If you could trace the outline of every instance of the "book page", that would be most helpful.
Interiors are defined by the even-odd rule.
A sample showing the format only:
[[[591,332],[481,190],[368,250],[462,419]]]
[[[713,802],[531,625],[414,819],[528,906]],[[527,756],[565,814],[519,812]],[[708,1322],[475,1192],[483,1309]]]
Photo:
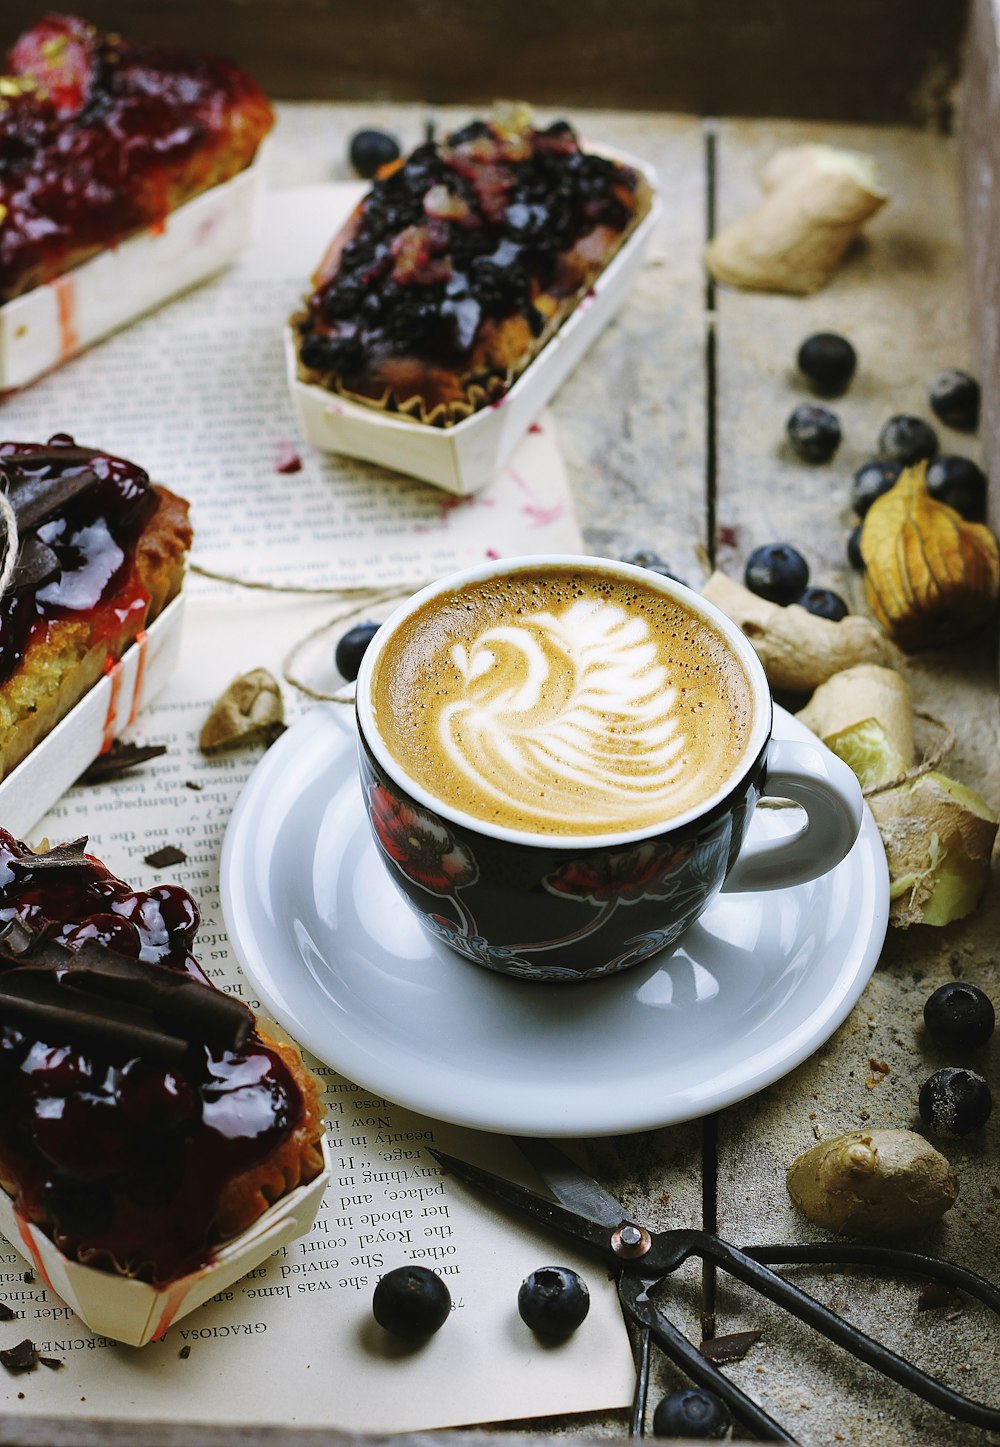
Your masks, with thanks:
[[[493,556],[582,550],[570,493],[549,415],[540,418],[500,475],[481,492],[466,499],[363,462],[321,453],[301,440],[285,374],[283,330],[331,238],[365,189],[349,182],[265,192],[258,234],[250,250],[229,270],[61,367],[25,391],[4,398],[3,437],[38,442],[57,432],[70,433],[79,443],[128,457],[192,503],[195,563],[233,577],[298,585],[349,586],[418,583]]]
[[[325,1085],[333,1175],[314,1229],[199,1309],[172,1324],[161,1341],[133,1349],[94,1335],[47,1289],[13,1248],[0,1250],[0,1298],[17,1316],[0,1325],[0,1349],[28,1337],[61,1367],[20,1375],[0,1374],[0,1396],[5,1412],[143,1420],[299,1425],[376,1432],[402,1431],[622,1407],[630,1401],[634,1378],[630,1349],[613,1283],[603,1262],[579,1255],[558,1238],[524,1226],[444,1175],[427,1146],[480,1162],[498,1173],[527,1179],[521,1157],[510,1141],[421,1118],[339,1076],[331,1066],[309,1059]],[[244,594],[190,601],[179,669],[156,703],[141,715],[128,735],[140,743],[166,743],[169,752],[119,780],[72,788],[35,830],[33,842],[89,835],[89,849],[137,888],[168,882],[189,887],[203,911],[196,952],[215,985],[256,1003],[229,947],[219,905],[219,850],[233,804],[263,750],[259,745],[208,759],[198,751],[196,738],[211,703],[233,675],[263,665],[276,672],[291,640],[324,623],[330,603]],[[371,1296],[380,1273],[413,1261],[437,1270],[452,1294],[451,1318],[426,1344],[415,1348],[390,1337],[371,1318]],[[575,1334],[560,1344],[542,1343],[519,1321],[517,1289],[530,1270],[554,1264],[577,1268],[591,1290],[591,1312]],[[157,870],[144,858],[168,843],[184,851],[183,862]],[[326,649],[327,663],[313,665],[316,686],[338,682]],[[286,688],[287,717],[296,718],[309,703]]]

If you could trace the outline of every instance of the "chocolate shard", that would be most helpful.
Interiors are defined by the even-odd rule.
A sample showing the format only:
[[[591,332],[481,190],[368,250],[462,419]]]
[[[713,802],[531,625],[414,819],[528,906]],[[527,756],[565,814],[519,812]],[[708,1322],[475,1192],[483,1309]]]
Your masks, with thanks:
[[[171,865],[185,862],[187,858],[186,854],[176,846],[168,845],[144,857],[144,862],[154,868],[163,868]]]
[[[38,1355],[37,1359],[39,1364],[53,1370],[61,1368],[64,1364],[64,1360],[48,1356]]]
[[[5,1350],[0,1350],[0,1364],[15,1374],[35,1369],[38,1358],[38,1354],[34,1344],[30,1339],[24,1339],[13,1347]]]
[[[37,586],[60,570],[59,560],[54,550],[49,547],[34,533],[29,533],[21,539],[17,562],[11,579],[10,588],[14,591],[23,588]]]
[[[84,852],[88,839],[86,835],[73,841],[58,845],[46,851],[35,853],[28,851],[21,857],[10,860],[10,868],[19,878],[42,871],[49,872],[89,867],[89,862]]]
[[[10,1321],[15,1319],[17,1314],[6,1302],[0,1302],[0,1321]]]
[[[698,1347],[701,1355],[716,1365],[720,1365],[742,1361],[749,1351],[761,1338],[763,1334],[762,1329],[730,1334],[702,1341]]]
[[[36,944],[39,936],[29,928],[15,915],[0,931],[0,958],[4,958],[16,960]]]
[[[143,763],[166,754],[167,745],[141,745],[116,739],[108,750],[98,756],[77,780],[77,784],[93,784],[118,779]]]
[[[24,533],[52,517],[72,499],[96,485],[99,479],[91,469],[83,468],[75,472],[60,471],[52,475],[17,470],[10,476],[7,495],[16,517],[19,533]]]

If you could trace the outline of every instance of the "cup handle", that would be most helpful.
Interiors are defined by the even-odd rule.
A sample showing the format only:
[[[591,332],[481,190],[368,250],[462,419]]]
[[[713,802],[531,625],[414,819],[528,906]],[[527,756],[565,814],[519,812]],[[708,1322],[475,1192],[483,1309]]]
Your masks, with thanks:
[[[723,892],[767,890],[807,882],[827,872],[841,862],[853,846],[861,826],[864,805],[860,784],[850,767],[819,744],[772,738],[768,748],[764,795],[793,800],[807,812],[806,827],[790,839],[746,842],[723,886]]]

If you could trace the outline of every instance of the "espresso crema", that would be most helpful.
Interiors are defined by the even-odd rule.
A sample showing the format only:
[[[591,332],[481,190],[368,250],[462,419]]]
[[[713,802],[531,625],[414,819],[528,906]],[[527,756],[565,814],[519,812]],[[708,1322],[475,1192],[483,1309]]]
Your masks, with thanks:
[[[370,693],[378,732],[401,769],[436,799],[486,822],[532,833],[601,834],[656,826],[700,805],[734,776],[747,751],[753,724],[752,690],[742,663],[713,625],[653,587],[605,572],[540,567],[473,583],[430,601],[399,625],[377,662]]]

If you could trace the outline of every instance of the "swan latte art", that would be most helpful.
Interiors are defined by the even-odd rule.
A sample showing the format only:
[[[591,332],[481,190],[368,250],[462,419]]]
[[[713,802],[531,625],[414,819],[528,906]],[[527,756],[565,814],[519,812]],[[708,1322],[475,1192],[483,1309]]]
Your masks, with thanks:
[[[744,759],[753,728],[752,688],[742,663],[713,624],[656,587],[609,571],[540,565],[474,582],[430,600],[399,624],[375,665],[370,696],[378,732],[402,771],[440,802],[488,823],[534,834],[593,835],[655,827],[699,806],[722,788]]]

